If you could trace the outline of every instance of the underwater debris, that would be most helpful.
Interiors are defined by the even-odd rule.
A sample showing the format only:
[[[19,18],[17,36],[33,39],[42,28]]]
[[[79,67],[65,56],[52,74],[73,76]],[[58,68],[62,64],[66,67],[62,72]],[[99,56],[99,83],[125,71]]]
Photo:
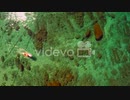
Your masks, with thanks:
[[[103,35],[103,32],[99,24],[97,22],[94,26],[95,39],[98,41],[102,39]]]
[[[23,52],[22,55],[25,57],[31,58],[32,56],[33,55],[27,52]]]
[[[17,51],[18,54],[24,56],[25,58],[29,58],[35,61],[38,59],[32,55],[32,54],[21,48],[20,47]]]

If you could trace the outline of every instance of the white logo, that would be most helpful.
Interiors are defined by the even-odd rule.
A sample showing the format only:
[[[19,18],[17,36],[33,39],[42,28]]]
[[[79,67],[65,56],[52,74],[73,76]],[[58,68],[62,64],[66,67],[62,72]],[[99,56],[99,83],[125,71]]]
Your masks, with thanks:
[[[78,45],[77,53],[77,57],[86,57],[84,58],[88,57],[92,57],[90,56],[95,55],[95,50],[92,50],[91,45],[92,45],[90,41],[82,42],[84,41],[80,41],[76,44]]]

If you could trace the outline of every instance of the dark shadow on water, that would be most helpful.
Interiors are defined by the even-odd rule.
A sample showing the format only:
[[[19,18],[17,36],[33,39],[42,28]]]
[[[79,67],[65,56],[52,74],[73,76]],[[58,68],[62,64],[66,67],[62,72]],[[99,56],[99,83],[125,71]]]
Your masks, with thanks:
[[[36,61],[37,59],[37,58],[33,56],[29,58],[33,60]]]

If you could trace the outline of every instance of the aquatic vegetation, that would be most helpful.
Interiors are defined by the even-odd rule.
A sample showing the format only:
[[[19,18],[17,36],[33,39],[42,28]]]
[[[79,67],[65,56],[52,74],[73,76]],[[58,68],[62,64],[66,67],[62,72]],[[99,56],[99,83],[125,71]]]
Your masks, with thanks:
[[[0,41],[1,45],[0,54],[0,86],[129,86],[130,84],[130,68],[130,41],[129,37],[130,25],[130,14],[127,12],[38,12],[30,13],[20,12],[6,13],[0,12]],[[91,54],[93,56],[85,56]]]

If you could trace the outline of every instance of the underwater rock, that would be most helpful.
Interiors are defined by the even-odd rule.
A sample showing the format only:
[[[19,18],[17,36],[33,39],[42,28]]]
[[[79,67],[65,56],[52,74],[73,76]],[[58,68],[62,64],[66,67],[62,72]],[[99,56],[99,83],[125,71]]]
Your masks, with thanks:
[[[97,22],[94,26],[95,39],[98,41],[102,39],[103,35],[103,32],[99,24]]]

